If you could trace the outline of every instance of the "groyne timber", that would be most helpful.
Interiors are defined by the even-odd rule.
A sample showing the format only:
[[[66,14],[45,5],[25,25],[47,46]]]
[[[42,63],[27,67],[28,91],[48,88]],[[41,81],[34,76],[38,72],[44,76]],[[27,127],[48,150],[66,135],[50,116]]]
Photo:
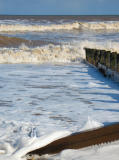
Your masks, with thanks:
[[[67,149],[80,149],[86,147],[92,146],[95,145],[99,145],[105,143],[113,142],[117,140],[119,140],[119,123],[115,123],[108,126],[105,126],[100,128],[96,128],[92,130],[83,131],[81,132],[75,133],[63,138],[56,140],[49,144],[41,148],[39,148],[35,150],[28,153],[26,154],[29,155],[38,155],[53,154],[59,153],[64,150]]]
[[[86,60],[88,63],[93,65],[99,69],[99,71],[103,73],[103,75],[111,78],[119,82],[119,53],[115,52],[108,51],[104,50],[97,49],[85,48],[86,56]]]

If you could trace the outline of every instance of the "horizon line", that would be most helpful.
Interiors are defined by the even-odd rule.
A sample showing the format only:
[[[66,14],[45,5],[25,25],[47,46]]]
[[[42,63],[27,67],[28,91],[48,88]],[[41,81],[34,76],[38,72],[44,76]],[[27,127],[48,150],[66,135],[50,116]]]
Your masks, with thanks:
[[[95,15],[91,14],[85,14],[87,15],[83,14],[75,15],[76,14],[72,15],[74,14],[69,15],[71,14],[63,14],[65,15],[61,14],[55,14],[57,15],[53,14],[47,14],[49,15],[45,14],[0,14],[0,16],[119,16],[119,14],[93,14]]]

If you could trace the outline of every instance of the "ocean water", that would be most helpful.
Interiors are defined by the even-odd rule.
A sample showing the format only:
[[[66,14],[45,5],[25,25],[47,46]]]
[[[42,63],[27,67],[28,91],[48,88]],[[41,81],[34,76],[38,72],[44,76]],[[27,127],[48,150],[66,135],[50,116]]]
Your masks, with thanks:
[[[0,16],[0,91],[0,160],[26,160],[26,154],[30,151],[46,145],[54,140],[84,129],[105,125],[115,122],[119,122],[119,84],[109,79],[104,77],[94,68],[85,62],[85,47],[98,48],[119,52],[119,16]],[[119,143],[115,141],[115,143],[98,147],[92,147],[88,149],[80,150],[67,150],[57,155],[51,156],[47,155],[44,159],[55,160],[87,160],[87,158],[98,160],[102,159],[117,160],[119,156],[118,150],[119,148]]]

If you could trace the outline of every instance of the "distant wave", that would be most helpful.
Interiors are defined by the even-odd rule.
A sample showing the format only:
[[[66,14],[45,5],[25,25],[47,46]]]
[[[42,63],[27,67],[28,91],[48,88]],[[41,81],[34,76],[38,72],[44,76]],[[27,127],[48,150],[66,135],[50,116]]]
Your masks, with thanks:
[[[86,22],[80,23],[80,28],[84,29],[97,30],[119,30],[119,22],[109,21],[107,22]]]
[[[10,24],[1,24],[0,27],[0,32],[7,32],[9,31],[14,32],[19,31],[23,32],[28,31],[38,31],[38,32],[42,31],[46,31],[59,30],[65,30],[63,29],[67,30],[78,29],[79,27],[79,23],[75,22],[77,23],[64,24],[60,24],[44,25],[25,25],[21,24],[23,25],[19,24],[12,25]]]
[[[33,31],[41,32],[45,31],[62,30],[72,30],[76,29],[81,30],[79,29],[83,30],[87,30],[85,29],[92,30],[119,30],[119,22],[112,22],[108,21],[110,22],[79,22],[63,24],[58,24],[42,25],[33,25],[17,24],[11,25],[13,24],[0,24],[0,32],[14,32],[18,31],[22,32]]]

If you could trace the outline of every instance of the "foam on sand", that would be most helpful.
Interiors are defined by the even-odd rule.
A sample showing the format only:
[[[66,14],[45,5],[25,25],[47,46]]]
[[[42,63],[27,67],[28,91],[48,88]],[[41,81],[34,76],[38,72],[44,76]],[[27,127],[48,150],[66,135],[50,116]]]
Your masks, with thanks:
[[[39,148],[43,147],[52,142],[58,139],[62,138],[71,134],[71,132],[67,131],[57,131],[50,134],[39,137],[36,137],[34,134],[34,137],[22,137],[16,141],[17,143],[18,144],[14,147],[12,146],[8,143],[4,144],[0,144],[0,160],[26,160],[27,158],[25,155],[29,152]],[[49,155],[43,157],[48,157],[45,159],[52,157],[52,159],[63,160],[69,159],[70,160],[74,160],[72,159],[78,160],[82,159],[86,160],[88,158],[94,160],[101,160],[102,158],[105,160],[108,158],[110,160],[117,160],[118,155],[119,155],[118,151],[119,147],[119,142],[117,141],[110,144],[103,144],[100,146],[93,146],[86,148],[78,150],[65,150],[63,151],[59,154],[51,156]],[[94,128],[98,128],[102,126],[103,126],[103,124],[96,121],[89,117],[88,120],[84,126],[80,130],[80,131]]]
[[[96,121],[95,121],[89,117],[88,116],[88,121],[86,123],[83,127],[83,128],[80,129],[80,131],[88,130],[96,128],[99,128],[105,126],[103,124]]]
[[[71,134],[71,132],[67,131],[58,131],[54,132],[50,134],[44,136],[38,137],[37,138],[34,134],[34,137],[21,137],[21,138],[17,140],[17,144],[14,149],[9,143],[1,144],[0,145],[0,160],[22,160],[26,159],[25,156],[27,153],[31,151],[42,147],[45,146],[50,143],[56,140],[67,136]],[[93,120],[91,122],[91,119],[88,119],[88,123],[87,121],[86,126],[87,128],[85,129],[89,129],[90,127],[91,124],[92,128],[97,126],[97,127],[100,126],[96,124],[99,124]],[[90,125],[88,125],[89,123]]]
[[[74,160],[85,160],[89,159],[94,160],[108,160],[106,159],[111,160],[118,160],[119,154],[118,149],[119,151],[119,141],[114,142],[109,144],[103,144],[99,146],[93,146],[91,147],[78,150],[67,150],[63,151],[60,155],[55,157],[54,159],[61,160],[67,160],[65,159]]]
[[[3,146],[0,146],[0,150],[2,151],[0,156],[0,160],[22,160],[26,159],[25,156],[27,153],[31,151],[42,147],[56,140],[69,135],[72,134],[68,131],[58,131],[41,137],[39,138],[35,137],[31,138],[29,137],[25,138],[25,137],[20,139],[20,140],[16,142],[18,142],[15,152],[14,149],[9,145],[4,146],[4,149]],[[10,149],[11,148],[13,149]],[[9,149],[11,150],[8,150]]]

